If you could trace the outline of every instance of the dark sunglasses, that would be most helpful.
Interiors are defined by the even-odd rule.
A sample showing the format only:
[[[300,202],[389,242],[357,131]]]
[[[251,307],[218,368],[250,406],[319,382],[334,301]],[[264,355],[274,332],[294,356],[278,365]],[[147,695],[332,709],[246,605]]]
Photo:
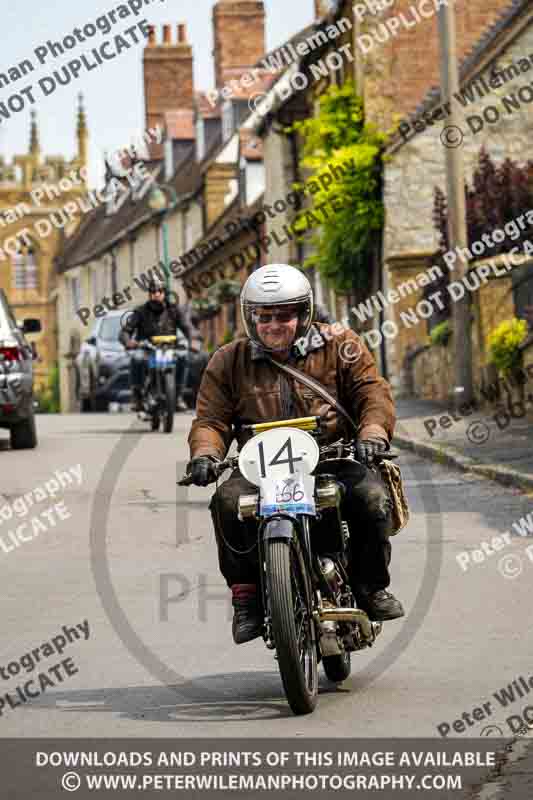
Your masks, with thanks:
[[[267,324],[274,320],[283,323],[287,323],[298,317],[298,311],[285,310],[284,311],[268,312],[253,312],[253,317],[255,322],[261,324]]]
[[[150,291],[150,294],[164,294],[165,290],[163,289],[156,289]]]

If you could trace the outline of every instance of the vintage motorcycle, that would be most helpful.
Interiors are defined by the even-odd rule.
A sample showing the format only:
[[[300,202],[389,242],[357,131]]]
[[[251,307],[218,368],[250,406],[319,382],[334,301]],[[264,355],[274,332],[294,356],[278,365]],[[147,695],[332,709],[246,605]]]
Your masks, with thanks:
[[[155,336],[148,340],[143,340],[139,346],[149,353],[147,374],[142,389],[142,399],[143,411],[139,415],[142,419],[149,420],[153,431],[158,431],[163,419],[163,429],[165,433],[171,433],[173,429],[174,419],[176,408],[176,362],[177,358],[176,347],[177,336],[173,335]],[[145,417],[141,417],[144,411]]]
[[[349,525],[341,516],[341,502],[345,488],[336,475],[340,470],[356,482],[364,478],[367,469],[355,456],[355,444],[341,441],[320,448],[316,440],[320,429],[320,417],[305,417],[287,420],[243,426],[252,435],[236,457],[229,458],[217,465],[217,474],[238,465],[242,474],[258,488],[259,492],[239,497],[239,520],[252,519],[258,522],[258,545],[264,615],[263,638],[268,649],[275,649],[280,673],[288,703],[295,714],[305,714],[314,711],[318,695],[318,662],[322,662],[327,677],[334,682],[342,682],[350,675],[352,652],[372,646],[382,627],[380,623],[370,621],[366,613],[356,607],[347,572],[348,560]],[[190,485],[190,476],[185,476],[178,484]]]

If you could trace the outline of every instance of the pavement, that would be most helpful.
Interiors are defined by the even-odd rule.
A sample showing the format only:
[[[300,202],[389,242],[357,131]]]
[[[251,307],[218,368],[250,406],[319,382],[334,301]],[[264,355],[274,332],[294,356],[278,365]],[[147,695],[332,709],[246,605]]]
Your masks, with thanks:
[[[513,419],[508,413],[487,409],[480,410],[463,417],[444,404],[425,400],[404,398],[395,400],[398,422],[393,443],[397,447],[410,450],[422,457],[428,458],[440,464],[494,480],[504,485],[527,491],[533,490],[533,424],[526,416]]]

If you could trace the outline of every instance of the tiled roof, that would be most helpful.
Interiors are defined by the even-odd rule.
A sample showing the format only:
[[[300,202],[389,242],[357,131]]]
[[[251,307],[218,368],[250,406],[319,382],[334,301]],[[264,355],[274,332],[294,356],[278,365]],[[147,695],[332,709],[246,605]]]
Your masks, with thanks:
[[[204,234],[201,240],[195,244],[194,250],[199,250],[203,244],[207,244],[214,239],[218,239],[223,245],[241,234],[242,230],[245,230],[244,224],[253,218],[256,213],[262,210],[264,198],[262,194],[251,206],[247,206],[243,208],[238,197],[227,207],[223,213]],[[183,273],[183,278],[193,275],[195,271],[201,269],[204,259],[200,259],[197,263],[185,270]],[[230,222],[239,222],[240,219],[243,223],[243,227],[235,231],[228,231],[227,227]]]
[[[149,190],[140,200],[133,200],[131,192],[116,213],[106,215],[106,204],[102,203],[93,211],[86,215],[73,235],[66,241],[62,256],[58,260],[58,269],[62,272],[98,257],[109,249],[115,242],[119,242],[127,232],[133,231],[155,217],[148,204]],[[194,148],[191,148],[183,160],[174,177],[169,183],[176,191],[178,198],[194,193],[201,185],[202,179],[194,155]],[[153,175],[161,171],[161,163],[156,163],[151,170]],[[157,179],[161,180],[160,174]]]
[[[503,10],[495,21],[483,34],[460,64],[459,69],[459,82],[461,86],[468,82],[475,73],[477,66],[481,64],[483,57],[492,46],[496,45],[499,37],[510,29],[524,11],[530,9],[530,0],[512,0],[509,6]],[[420,103],[406,119],[413,122],[442,101],[441,96],[441,90],[439,86],[433,86],[428,91]]]
[[[97,208],[86,215],[74,234],[67,240],[62,254],[58,261],[59,272],[63,272],[80,264],[85,263],[105,252],[119,235],[127,228],[134,228],[146,221],[154,214],[147,205],[147,196],[136,202],[131,199],[131,193],[115,214],[106,215],[106,203],[101,203]]]
[[[58,268],[62,272],[91,260],[106,252],[115,242],[119,242],[127,232],[134,230],[152,219],[154,215],[148,204],[148,192],[141,200],[134,202],[129,196],[116,213],[106,216],[105,203],[86,215],[77,230],[66,242],[62,256],[58,260]],[[200,165],[196,162],[195,147],[191,148],[176,170],[175,177],[168,183],[176,190],[178,197],[194,193],[201,188],[206,164],[212,160],[227,143],[216,141]],[[205,234],[202,242],[219,235],[223,240],[229,239],[225,226],[230,220],[253,214],[260,210],[263,198],[261,196],[251,207],[241,208],[237,199]],[[172,111],[165,114],[167,128],[173,139],[194,138],[193,113],[189,111]],[[262,141],[248,131],[240,130],[241,153],[250,161],[260,161],[263,157]],[[234,97],[241,100],[266,90],[289,66],[285,66],[277,73],[266,70],[252,87],[246,87]],[[296,45],[314,32],[316,23],[312,23],[259,60],[254,68],[263,68],[263,61],[288,44]],[[220,117],[220,108],[212,106],[204,92],[195,92],[195,98],[198,112],[205,117]],[[161,161],[154,161],[149,164],[151,171],[161,167]]]

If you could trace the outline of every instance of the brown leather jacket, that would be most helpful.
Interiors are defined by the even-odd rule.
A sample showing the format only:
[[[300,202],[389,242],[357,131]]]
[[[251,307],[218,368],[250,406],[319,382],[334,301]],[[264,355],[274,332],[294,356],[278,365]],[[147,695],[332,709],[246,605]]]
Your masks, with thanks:
[[[322,421],[321,443],[334,442],[342,436],[354,437],[354,431],[339,413],[314,392],[301,383],[282,373],[264,358],[264,352],[247,338],[240,338],[222,347],[213,355],[204,373],[197,399],[197,415],[193,422],[188,439],[192,458],[208,454],[224,460],[234,436],[240,448],[250,436],[239,429],[240,425],[298,417],[318,415]],[[378,375],[374,360],[368,349],[353,331],[345,329],[338,333],[335,326],[315,323],[306,338],[298,340],[293,346],[289,363],[318,381],[343,404],[358,426],[359,438],[378,435],[390,442],[394,431],[395,417],[394,405],[389,384]]]

